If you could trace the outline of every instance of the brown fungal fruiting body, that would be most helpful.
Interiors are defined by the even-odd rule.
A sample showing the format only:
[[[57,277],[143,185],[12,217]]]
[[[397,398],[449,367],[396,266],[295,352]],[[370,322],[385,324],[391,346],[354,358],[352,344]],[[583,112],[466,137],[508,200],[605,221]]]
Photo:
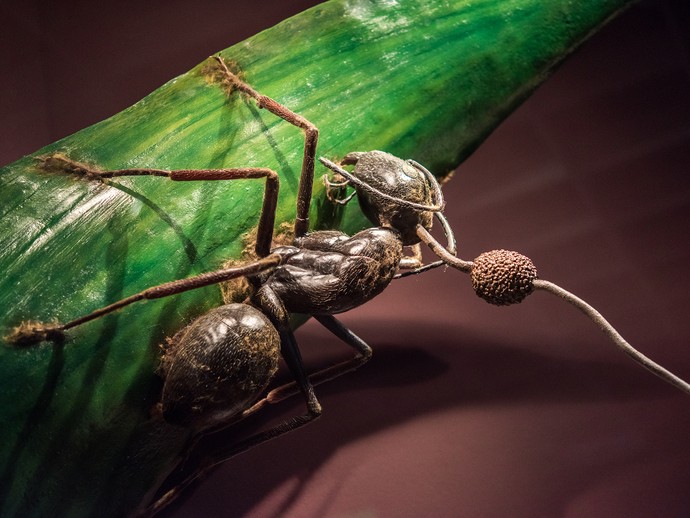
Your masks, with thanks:
[[[471,273],[472,285],[477,295],[493,305],[508,305],[523,302],[521,301],[534,290],[533,282],[537,277],[537,269],[529,258],[514,251],[502,250],[493,250],[481,254],[473,262]]]

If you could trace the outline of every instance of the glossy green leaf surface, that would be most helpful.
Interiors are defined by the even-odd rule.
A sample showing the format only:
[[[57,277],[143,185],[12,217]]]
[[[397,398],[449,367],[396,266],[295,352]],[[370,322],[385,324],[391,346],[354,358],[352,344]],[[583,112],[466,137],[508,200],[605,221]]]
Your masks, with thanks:
[[[491,0],[353,1],[331,0],[221,53],[237,63],[252,86],[314,122],[321,131],[318,154],[336,159],[350,151],[380,149],[421,162],[439,176],[452,170],[524,99],[573,48],[629,2],[625,0]],[[56,515],[81,516],[108,509],[115,516],[130,512],[147,499],[175,464],[189,439],[188,432],[150,417],[162,383],[156,372],[160,343],[191,319],[222,302],[218,287],[208,287],[167,299],[139,304],[70,332],[68,343],[19,349],[4,345],[0,348],[2,436],[0,451],[0,516]],[[41,171],[30,156],[0,170],[0,336],[23,320],[67,321],[152,285],[214,269],[243,250],[242,235],[256,226],[261,203],[262,181],[177,183],[158,178],[122,178],[106,185]],[[58,151],[106,170],[146,166],[165,169],[268,167],[280,172],[281,188],[278,222],[292,222],[303,144],[303,133],[238,95],[229,96],[203,73],[205,62],[119,114],[36,152],[35,157]],[[312,205],[312,228],[340,228],[353,232],[366,224],[354,203],[342,212],[332,208],[317,180]]]

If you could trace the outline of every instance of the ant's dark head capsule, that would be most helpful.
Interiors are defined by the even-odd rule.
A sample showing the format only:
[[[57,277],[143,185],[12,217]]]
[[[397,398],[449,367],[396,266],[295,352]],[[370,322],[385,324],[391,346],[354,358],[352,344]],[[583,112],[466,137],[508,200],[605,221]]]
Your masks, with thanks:
[[[170,423],[204,429],[226,421],[234,415],[248,407],[264,389],[277,370],[280,353],[280,339],[277,331],[266,316],[254,307],[244,304],[230,304],[213,309],[200,317],[178,333],[173,338],[163,358],[161,370],[165,378],[161,403],[163,418]]]
[[[369,152],[355,152],[347,154],[342,163],[355,165],[352,175],[374,189],[396,199],[384,198],[371,190],[354,184],[362,211],[375,225],[392,227],[400,233],[404,245],[411,245],[419,242],[415,229],[418,223],[430,230],[434,213],[403,205],[394,199],[430,206],[434,203],[432,187],[424,172],[411,163],[381,151],[371,151]]]

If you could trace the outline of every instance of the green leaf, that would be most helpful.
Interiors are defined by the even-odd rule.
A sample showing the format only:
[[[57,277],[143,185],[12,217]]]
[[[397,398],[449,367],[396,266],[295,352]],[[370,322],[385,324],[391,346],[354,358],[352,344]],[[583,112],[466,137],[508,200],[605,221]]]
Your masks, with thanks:
[[[278,222],[293,222],[303,143],[301,132],[236,94],[229,96],[204,73],[206,61],[115,116],[53,144],[0,170],[0,303],[3,308],[0,336],[24,320],[69,320],[152,285],[214,269],[243,250],[242,235],[257,226],[263,186],[261,181],[177,183],[158,178],[125,178],[103,185],[41,170],[34,158],[58,151],[104,169],[143,167],[170,169],[250,166],[274,168],[282,177]],[[379,149],[421,162],[439,176],[452,170],[582,41],[629,2],[625,0],[449,0],[396,1],[334,0],[305,12],[222,52],[224,57],[237,63],[249,84],[317,124],[321,132],[318,154],[337,159],[349,151]],[[190,440],[189,432],[150,417],[163,382],[155,375],[160,343],[191,319],[222,302],[218,287],[213,286],[163,300],[137,304],[71,331],[67,344],[0,348],[3,387],[0,398],[4,434],[0,454],[0,515],[5,516],[52,515],[127,514],[146,501],[176,463]],[[367,224],[355,205],[335,211],[317,181],[312,206],[312,228],[340,228],[352,232]]]

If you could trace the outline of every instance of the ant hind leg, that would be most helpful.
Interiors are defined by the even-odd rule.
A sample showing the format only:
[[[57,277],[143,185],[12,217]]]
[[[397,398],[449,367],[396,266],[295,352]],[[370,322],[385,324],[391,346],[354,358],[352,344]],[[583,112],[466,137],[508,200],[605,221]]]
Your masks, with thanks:
[[[278,254],[272,254],[253,262],[240,266],[223,269],[173,281],[149,288],[143,291],[125,298],[64,324],[55,323],[51,324],[32,322],[21,324],[12,331],[5,339],[9,343],[20,346],[33,345],[45,340],[60,341],[68,330],[116,311],[136,302],[161,298],[177,294],[244,276],[251,276],[274,268],[279,265],[282,260]]]

